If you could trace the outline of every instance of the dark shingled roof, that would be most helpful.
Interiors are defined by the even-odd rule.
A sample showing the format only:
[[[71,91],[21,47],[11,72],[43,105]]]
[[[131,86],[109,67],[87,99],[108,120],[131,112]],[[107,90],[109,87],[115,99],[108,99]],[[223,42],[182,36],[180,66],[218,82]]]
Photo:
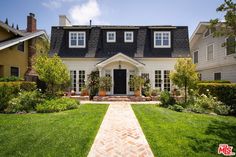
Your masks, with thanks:
[[[188,30],[188,26],[172,26],[168,25],[152,26],[111,26],[113,25],[102,26],[94,25],[91,27],[87,25],[83,25],[81,26],[53,26],[51,32],[51,54],[58,53],[59,57],[70,58],[82,58],[86,57],[99,58],[107,58],[119,53],[122,53],[130,57],[135,58],[144,58],[142,57],[151,58],[158,58],[165,57],[169,58],[174,57],[176,58],[181,57],[190,57],[189,43]],[[154,31],[171,31],[171,48],[154,48],[153,43],[154,45]],[[69,48],[69,31],[86,31],[86,48]],[[116,43],[106,43],[106,31],[116,31]],[[124,43],[124,31],[134,31],[134,39],[133,43]]]

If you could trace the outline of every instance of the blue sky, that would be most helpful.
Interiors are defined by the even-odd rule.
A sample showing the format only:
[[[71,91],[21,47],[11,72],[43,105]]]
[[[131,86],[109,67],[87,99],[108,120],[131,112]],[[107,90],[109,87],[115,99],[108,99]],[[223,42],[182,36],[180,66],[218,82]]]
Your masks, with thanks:
[[[26,17],[30,11],[36,14],[38,28],[45,29],[49,35],[52,26],[58,25],[58,15],[64,14],[67,15],[72,22],[72,24],[89,24],[89,19],[93,19],[93,24],[107,24],[130,25],[182,25],[189,26],[189,32],[190,36],[200,21],[207,21],[213,18],[223,18],[222,14],[216,12],[216,9],[224,0],[0,0],[0,20],[4,21],[7,17],[10,25],[11,23],[18,24],[21,30],[22,29],[26,28]]]

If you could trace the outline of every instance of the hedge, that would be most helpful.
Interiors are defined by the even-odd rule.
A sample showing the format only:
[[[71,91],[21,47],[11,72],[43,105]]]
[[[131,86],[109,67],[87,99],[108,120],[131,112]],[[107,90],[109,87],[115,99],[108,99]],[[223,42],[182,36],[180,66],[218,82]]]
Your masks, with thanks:
[[[9,101],[10,100],[16,96],[21,90],[24,91],[32,91],[36,89],[36,84],[35,82],[19,81],[17,82],[0,82],[0,111],[2,111],[6,108]]]
[[[201,81],[197,82],[199,83],[232,83],[230,81],[224,80],[203,80]]]
[[[207,95],[210,91],[210,94],[217,98],[224,103],[229,106],[236,111],[236,84],[234,83],[198,83],[197,85],[199,92],[199,94],[205,94]]]

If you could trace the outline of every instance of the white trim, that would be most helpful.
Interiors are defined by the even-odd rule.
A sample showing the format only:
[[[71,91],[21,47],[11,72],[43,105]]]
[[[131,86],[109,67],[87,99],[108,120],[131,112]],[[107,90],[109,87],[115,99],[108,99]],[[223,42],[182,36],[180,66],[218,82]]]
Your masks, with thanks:
[[[133,42],[134,34],[133,32],[129,31],[125,31],[124,34],[124,42],[128,43],[132,43]],[[131,33],[129,34],[131,34],[131,40],[127,40],[126,38],[127,34]]]
[[[110,31],[108,32],[107,33],[107,43],[112,43],[116,42],[116,32],[114,31]],[[114,34],[114,39],[113,40],[109,40],[109,34]]]
[[[191,43],[193,39],[202,25],[208,26],[210,23],[208,22],[200,22],[197,27],[192,34],[190,38],[189,43]]]
[[[170,48],[171,46],[171,32],[169,31],[154,31],[154,37],[153,35],[154,39],[153,37],[154,41],[153,39],[154,43],[154,48]],[[169,45],[163,45],[163,35],[164,33],[168,33]],[[156,37],[157,33],[161,33],[161,45],[156,45]]]
[[[214,59],[214,43],[210,43],[212,44],[208,44],[206,47],[206,61],[213,61]],[[210,46],[213,45],[213,51],[212,60],[209,60],[208,57],[208,47]]]
[[[69,48],[85,48],[86,46],[86,32],[84,31],[70,31],[69,34]],[[83,34],[84,38],[84,40],[83,45],[78,45],[78,38],[79,34]],[[76,35],[76,45],[71,45],[71,34],[72,34],[75,33]]]

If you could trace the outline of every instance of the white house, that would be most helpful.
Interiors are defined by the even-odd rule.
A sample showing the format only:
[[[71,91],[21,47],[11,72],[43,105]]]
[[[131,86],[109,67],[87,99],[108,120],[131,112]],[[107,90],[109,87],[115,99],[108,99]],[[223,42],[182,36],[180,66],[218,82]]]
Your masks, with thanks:
[[[197,70],[200,74],[201,79],[204,80],[228,80],[232,82],[236,83],[236,51],[235,46],[227,44],[223,47],[224,43],[233,43],[227,41],[235,41],[235,38],[221,37],[213,37],[213,34],[210,28],[209,30],[208,27],[210,23],[208,22],[200,22],[190,39],[190,47],[191,55],[193,59],[193,61],[197,66]]]
[[[126,95],[132,95],[133,92],[128,83],[130,78],[135,74],[148,76],[151,82],[152,88],[159,88],[170,91],[172,86],[169,78],[169,74],[174,68],[177,58],[190,57],[188,34],[188,27],[184,26],[172,26],[168,25],[162,26],[130,26],[108,25],[71,25],[68,19],[64,16],[60,16],[60,26],[53,26],[51,36],[51,53],[57,53],[62,58],[64,62],[69,68],[72,80],[72,89],[79,93],[87,80],[87,76],[94,70],[98,69],[100,76],[112,76],[112,87],[108,94],[113,95],[119,94]]]

